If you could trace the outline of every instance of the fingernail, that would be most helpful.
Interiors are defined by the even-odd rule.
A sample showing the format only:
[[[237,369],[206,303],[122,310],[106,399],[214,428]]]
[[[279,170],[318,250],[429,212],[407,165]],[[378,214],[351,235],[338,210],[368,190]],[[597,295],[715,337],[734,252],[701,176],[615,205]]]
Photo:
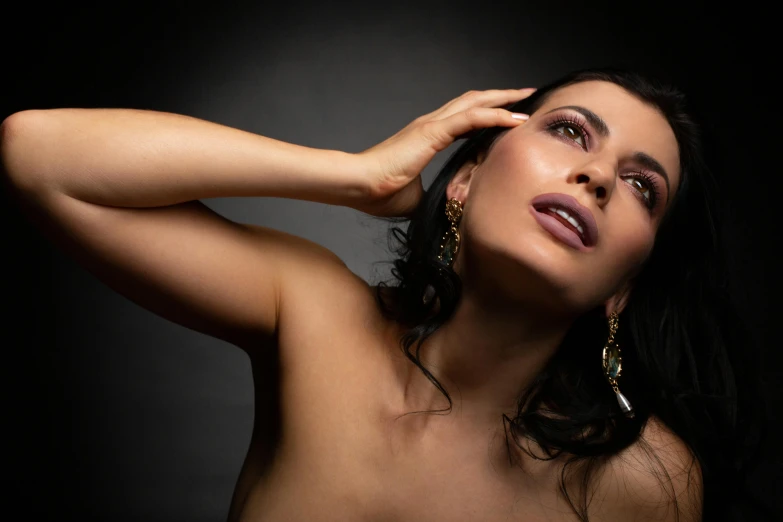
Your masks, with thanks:
[[[524,88],[519,90],[527,92],[531,93],[536,91],[537,89],[538,88],[534,88],[530,87],[531,88]]]
[[[511,117],[517,119],[521,120],[525,120],[529,119],[530,116],[526,114],[522,113],[512,113]]]

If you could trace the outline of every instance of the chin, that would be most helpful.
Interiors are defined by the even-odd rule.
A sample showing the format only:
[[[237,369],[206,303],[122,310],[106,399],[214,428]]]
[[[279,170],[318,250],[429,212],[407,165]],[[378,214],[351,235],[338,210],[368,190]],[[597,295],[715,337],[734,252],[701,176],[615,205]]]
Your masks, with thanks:
[[[518,273],[522,274],[520,279],[529,281],[519,291],[526,292],[535,291],[548,296],[544,301],[559,309],[568,309],[578,314],[593,309],[604,301],[601,287],[611,286],[611,281],[604,281],[606,270],[595,266],[595,258],[574,250],[567,246],[559,244],[549,238],[531,237],[525,244],[517,248],[514,257]]]

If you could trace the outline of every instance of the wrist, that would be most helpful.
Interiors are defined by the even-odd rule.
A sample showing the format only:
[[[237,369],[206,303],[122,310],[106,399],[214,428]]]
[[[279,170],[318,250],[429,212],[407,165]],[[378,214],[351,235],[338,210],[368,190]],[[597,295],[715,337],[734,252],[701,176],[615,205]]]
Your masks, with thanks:
[[[354,208],[363,204],[369,196],[370,190],[368,179],[368,167],[361,157],[356,154],[337,150],[322,150],[322,161],[327,166],[322,172],[326,173],[327,184],[322,193],[324,197],[324,203]]]
[[[323,203],[343,206],[356,209],[364,205],[370,196],[371,188],[368,181],[370,169],[363,157],[357,154],[336,150],[320,150],[321,158],[319,163],[326,167],[321,172],[326,174],[325,179],[327,184],[321,193],[323,197]]]
[[[364,170],[355,155],[338,150],[320,149],[280,142],[272,154],[263,154],[261,169],[264,173],[263,191],[255,195],[304,200],[333,205],[352,207],[366,197],[367,192],[362,174]]]

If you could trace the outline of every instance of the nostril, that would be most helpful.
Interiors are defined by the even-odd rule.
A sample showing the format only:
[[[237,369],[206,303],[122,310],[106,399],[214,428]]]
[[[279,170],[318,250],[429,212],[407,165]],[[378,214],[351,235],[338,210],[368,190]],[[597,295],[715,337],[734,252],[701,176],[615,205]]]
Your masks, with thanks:
[[[603,187],[598,187],[596,192],[598,197],[601,199],[603,199],[606,195],[606,189]]]

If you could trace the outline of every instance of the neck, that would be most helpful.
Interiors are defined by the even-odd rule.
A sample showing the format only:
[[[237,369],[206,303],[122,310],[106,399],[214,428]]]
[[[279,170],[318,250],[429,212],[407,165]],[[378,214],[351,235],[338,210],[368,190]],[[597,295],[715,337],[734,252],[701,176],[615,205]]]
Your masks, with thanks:
[[[462,295],[452,317],[424,342],[419,353],[421,362],[451,395],[453,408],[450,417],[464,421],[474,426],[496,426],[503,413],[513,416],[517,409],[519,399],[557,350],[573,320],[572,317],[557,316],[548,305],[542,306],[541,300],[522,302],[505,298],[497,282],[472,277],[469,270],[463,270],[461,276],[463,284]],[[410,411],[448,408],[448,400],[417,367],[411,364],[405,378],[405,399]],[[534,295],[543,290],[535,289]]]

